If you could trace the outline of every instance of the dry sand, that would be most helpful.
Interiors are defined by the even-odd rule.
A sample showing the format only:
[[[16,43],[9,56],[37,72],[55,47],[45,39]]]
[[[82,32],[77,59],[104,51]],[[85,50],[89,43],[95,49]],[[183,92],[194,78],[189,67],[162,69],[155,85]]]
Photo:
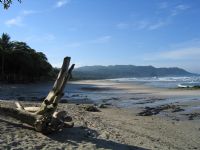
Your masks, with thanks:
[[[189,120],[181,121],[175,121],[165,117],[157,116],[137,116],[138,109],[112,108],[114,107],[106,108],[102,108],[100,112],[88,112],[83,109],[83,105],[69,104],[59,104],[59,110],[66,110],[72,116],[75,123],[75,127],[68,129],[49,135],[44,135],[35,131],[30,127],[18,121],[3,114],[0,114],[0,149],[46,149],[50,150],[59,149],[115,149],[119,150],[128,149],[139,149],[143,150],[150,149],[155,149],[159,150],[172,149],[184,150],[193,149],[200,149],[200,124],[199,120],[187,121]],[[102,82],[96,81],[84,81],[83,84],[94,84],[100,87],[106,87],[119,88],[125,90],[128,92],[142,93],[146,92],[161,95],[167,95],[164,90],[150,88],[142,86],[125,85],[106,81]],[[200,93],[199,91],[178,91],[171,91],[175,94],[195,94]],[[8,105],[12,106],[14,102],[8,101],[1,101],[0,105]],[[24,102],[24,105],[28,105],[28,102]]]

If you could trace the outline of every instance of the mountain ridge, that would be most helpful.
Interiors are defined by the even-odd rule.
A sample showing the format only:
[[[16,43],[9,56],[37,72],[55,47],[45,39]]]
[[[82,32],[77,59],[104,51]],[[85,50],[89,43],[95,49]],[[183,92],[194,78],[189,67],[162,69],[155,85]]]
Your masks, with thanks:
[[[195,76],[198,74],[191,73],[181,68],[175,67],[161,67],[157,68],[153,66],[150,65],[146,66],[125,65],[110,65],[108,66],[96,65],[94,66],[86,66],[80,67],[75,69],[73,73],[73,78],[76,79],[104,79],[119,78],[138,77],[152,77],[159,76],[157,77],[164,76]]]

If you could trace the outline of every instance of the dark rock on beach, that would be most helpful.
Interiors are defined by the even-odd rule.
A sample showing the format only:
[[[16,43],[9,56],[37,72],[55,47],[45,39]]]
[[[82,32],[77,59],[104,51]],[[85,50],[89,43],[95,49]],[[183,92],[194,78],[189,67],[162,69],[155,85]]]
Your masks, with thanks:
[[[165,104],[167,105],[163,105],[154,107],[145,107],[143,111],[137,114],[140,116],[150,116],[159,114],[161,111],[170,110],[172,111],[170,112],[175,112],[184,111],[184,109],[180,108],[180,106],[169,104]]]
[[[194,112],[196,113],[186,114],[184,115],[188,116],[188,118],[189,120],[200,119],[200,113],[198,113]]]
[[[87,111],[94,112],[99,112],[100,111],[96,106],[92,105],[86,105],[82,107]]]

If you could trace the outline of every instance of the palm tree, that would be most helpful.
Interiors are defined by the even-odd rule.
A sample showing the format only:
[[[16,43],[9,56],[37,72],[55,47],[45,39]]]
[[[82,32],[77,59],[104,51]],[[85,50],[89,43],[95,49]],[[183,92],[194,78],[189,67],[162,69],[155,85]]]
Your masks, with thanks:
[[[5,68],[5,57],[7,53],[11,50],[11,46],[10,37],[8,34],[4,33],[3,33],[0,39],[0,50],[2,58],[1,57],[2,61],[1,68],[1,72],[2,78],[4,78]]]
[[[0,4],[1,2],[2,4],[4,8],[4,9],[8,9],[10,6],[11,3],[12,5],[12,0],[0,0]],[[21,0],[17,0],[20,2],[21,4]]]
[[[51,65],[48,61],[46,55],[41,52],[37,52],[29,46],[24,42],[14,41],[10,41],[10,36],[7,34],[3,33],[0,37],[0,74],[1,80],[11,82],[20,81],[24,82],[29,81],[33,81],[39,79],[39,80],[48,77],[52,77],[51,72],[52,74],[52,69],[53,70]]]

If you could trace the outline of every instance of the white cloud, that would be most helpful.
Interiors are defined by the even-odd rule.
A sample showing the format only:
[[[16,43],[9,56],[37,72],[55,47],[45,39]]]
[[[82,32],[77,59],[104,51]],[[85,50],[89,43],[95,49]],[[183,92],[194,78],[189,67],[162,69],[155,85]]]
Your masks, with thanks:
[[[191,7],[187,6],[189,5],[180,4],[176,6],[171,10],[171,16],[176,16],[180,14]]]
[[[166,26],[172,23],[176,16],[183,13],[192,7],[189,6],[189,5],[181,3],[177,5],[172,2],[166,1],[164,1],[160,3],[157,3],[157,6],[155,15],[158,15],[156,19],[156,16],[152,18],[142,18],[136,19],[133,21],[127,21],[116,24],[116,28],[119,29],[125,29],[142,30],[156,30]],[[161,14],[163,15],[161,18]]]
[[[12,26],[16,26],[21,27],[25,25],[23,22],[24,18],[27,16],[28,16],[32,14],[39,13],[38,11],[30,10],[25,10],[21,11],[19,15],[14,18],[7,20],[4,22],[6,26],[11,27]]]
[[[172,45],[168,50],[163,50],[162,52],[150,54],[148,56],[147,54],[144,60],[149,61],[166,61],[164,60],[171,61],[169,60],[176,61],[185,61],[196,60],[200,60],[200,40],[195,39],[193,40],[192,40],[176,44]]]
[[[175,44],[169,47],[168,50],[164,50],[160,52],[154,53],[150,53],[143,56],[143,61],[147,63],[145,64],[150,64],[161,67],[166,67],[166,66],[170,67],[174,67],[175,66],[187,69],[189,71],[194,72],[198,72],[200,73],[199,65],[198,63],[200,60],[200,39],[194,39],[192,40],[180,43]]]
[[[64,6],[65,5],[70,3],[72,1],[70,0],[58,0],[56,4],[56,7],[59,8]]]
[[[15,18],[10,19],[6,21],[5,20],[5,24],[9,27],[14,26],[19,26],[20,27],[24,25],[22,22],[22,17],[18,16]]]
[[[150,31],[151,30],[155,30],[164,26],[168,24],[168,22],[164,21],[158,21],[157,23],[153,24],[152,24],[148,27]]]
[[[157,9],[165,9],[166,13],[167,12],[169,13],[164,17],[158,17],[157,19],[151,20],[147,19],[147,18],[136,20],[132,22],[129,21],[128,23],[126,22],[121,22],[116,25],[117,29],[129,29],[142,30],[140,29],[149,30],[155,30],[163,27],[170,24],[172,22],[173,22],[174,17],[184,12],[190,8],[190,6],[185,4],[181,4],[173,6],[168,2],[161,2],[163,3],[159,3]],[[159,12],[161,12],[160,10]]]
[[[121,23],[117,24],[117,29],[129,29],[140,30],[144,29],[145,30],[155,30],[165,26],[169,24],[169,22],[166,18],[166,20],[151,21],[145,20],[141,20],[135,21],[132,23]]]
[[[89,41],[89,43],[93,43],[97,44],[106,43],[110,41],[112,37],[108,35],[100,37],[97,38],[97,39]]]
[[[165,51],[167,52],[160,53],[160,57],[166,59],[175,59],[177,60],[180,59],[178,60],[183,59],[194,59],[199,58],[200,60],[200,47],[187,47],[189,48],[185,48],[169,51]]]
[[[129,24],[128,23],[124,23],[122,22],[118,24],[117,23],[117,28],[120,29],[125,29],[129,28]]]
[[[190,6],[186,4],[182,4],[174,5],[173,2],[162,2],[158,4],[158,9],[162,9],[166,11],[169,11],[170,15],[170,16],[174,16],[178,15],[187,10],[191,7]]]
[[[190,8],[188,5],[181,4],[179,5],[178,6],[177,4],[176,9],[181,10],[186,10]]]
[[[22,13],[23,16],[25,16],[38,13],[38,11],[30,10],[23,10]]]

